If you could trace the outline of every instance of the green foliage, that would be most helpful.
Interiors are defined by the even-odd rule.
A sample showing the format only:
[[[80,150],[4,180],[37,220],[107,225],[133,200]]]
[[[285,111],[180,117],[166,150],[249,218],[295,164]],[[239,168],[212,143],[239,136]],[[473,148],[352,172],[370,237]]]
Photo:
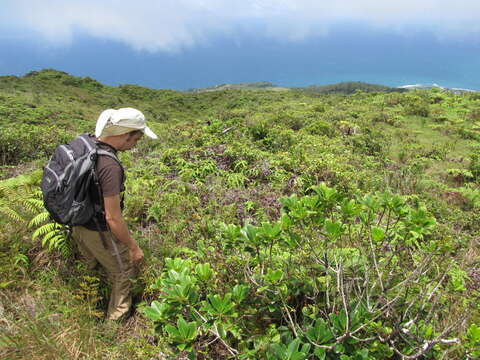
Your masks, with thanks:
[[[472,175],[475,180],[480,181],[480,150],[476,150],[478,151],[473,152],[470,157],[470,162],[469,169]]]
[[[219,337],[233,355],[240,349],[273,359],[305,359],[312,355],[322,358],[336,354],[344,358],[363,359],[376,351],[376,341],[381,341],[383,336],[374,325],[377,321],[385,331],[400,325],[387,316],[381,302],[389,303],[388,312],[401,314],[407,306],[412,315],[423,312],[431,290],[416,283],[428,281],[420,274],[436,270],[436,265],[430,268],[430,251],[439,245],[430,237],[437,223],[423,206],[409,206],[405,198],[388,193],[370,194],[358,199],[348,199],[334,188],[322,184],[312,188],[312,195],[286,197],[281,199],[283,216],[276,222],[242,226],[223,225],[220,230],[221,247],[217,256],[225,264],[239,263],[249,284],[239,284],[220,295],[216,284],[222,284],[228,275],[219,267],[213,270],[210,263],[194,263],[191,259],[166,259],[164,272],[152,288],[164,295],[144,310],[144,314],[154,321],[157,332],[168,333],[174,345],[193,351],[191,339],[178,340],[179,323],[175,329],[170,319],[183,315],[191,328],[196,324],[199,337]],[[286,318],[290,340],[283,342],[276,342],[269,347],[252,346],[249,332],[261,331],[262,323],[236,322],[240,312],[249,312],[258,320],[268,315],[279,328]],[[432,340],[427,331],[423,336],[418,333],[402,343],[404,348],[396,350],[409,352],[422,349],[424,339]],[[463,291],[465,283],[462,270],[456,266],[449,270],[451,291]],[[307,298],[315,301],[296,309],[295,299],[304,305]],[[359,274],[371,280],[365,282],[358,279]],[[412,287],[416,290],[409,297],[408,292]],[[312,269],[305,265],[316,263]],[[383,353],[393,351],[389,346]],[[433,322],[428,326],[440,326]]]
[[[192,321],[187,323],[181,316],[177,321],[177,325],[176,327],[172,325],[168,324],[165,327],[165,329],[168,334],[170,338],[176,345],[180,350],[192,351],[192,343],[195,339],[197,335],[196,322]]]
[[[478,189],[467,187],[464,187],[456,189],[464,198],[466,200],[466,204],[467,208],[474,209],[479,209],[480,207],[480,189]]]
[[[59,144],[68,142],[71,138],[71,135],[67,134],[64,130],[60,129],[56,126],[44,127],[33,127],[27,124],[18,124],[20,125],[10,126],[0,128],[0,165],[16,164],[22,161],[50,156]]]
[[[7,350],[15,340],[25,358],[51,353],[50,341],[65,359],[73,353],[96,357],[140,359],[168,356],[198,358],[285,359],[289,358],[328,359],[383,359],[420,354],[418,358],[474,358],[477,345],[473,323],[477,323],[478,306],[475,302],[478,252],[474,244],[479,232],[477,171],[478,101],[475,94],[424,91],[385,93],[382,88],[346,84],[318,90],[332,94],[301,90],[269,91],[267,84],[258,84],[262,91],[226,89],[187,93],[128,85],[113,87],[48,69],[24,77],[0,77],[0,162],[0,177],[8,179],[0,183],[0,286],[9,300],[6,318],[12,325],[8,333]],[[140,279],[145,285],[143,315],[134,317],[135,337],[117,337],[97,323],[88,323],[104,305],[102,282],[85,278],[81,266],[72,272],[73,256],[58,256],[58,251],[72,255],[61,228],[48,220],[37,190],[41,170],[29,175],[32,168],[40,169],[57,145],[82,132],[92,132],[97,115],[105,108],[131,106],[142,109],[160,141],[142,141],[134,151],[120,154],[128,174],[124,213],[130,229],[147,256]],[[57,306],[34,318],[15,308],[22,305],[24,292],[34,285],[39,298],[52,297]],[[66,313],[58,323],[51,319]]]
[[[425,100],[418,96],[413,95],[408,97],[406,102],[404,103],[405,113],[408,115],[414,115],[422,117],[428,117],[430,113],[430,110],[429,105]]]
[[[337,132],[332,126],[332,125],[325,121],[319,120],[312,122],[307,128],[310,133],[316,135],[330,136],[334,136]]]
[[[294,339],[288,345],[280,344],[272,344],[271,349],[267,354],[267,360],[304,360],[308,358],[308,354],[311,346],[310,344],[301,344],[300,339]]]
[[[304,89],[307,91],[315,93],[328,94],[337,93],[348,94],[352,94],[357,91],[370,92],[402,92],[406,90],[392,88],[385,86],[360,82],[343,82],[337,84],[318,86],[313,85]]]
[[[471,351],[469,351],[469,355],[472,359],[476,357],[480,356],[480,327],[475,324],[471,324],[468,330],[467,335],[467,341],[468,346]]]
[[[473,174],[470,170],[462,169],[447,169],[447,173],[456,183],[461,184],[468,182],[474,179],[475,178]]]

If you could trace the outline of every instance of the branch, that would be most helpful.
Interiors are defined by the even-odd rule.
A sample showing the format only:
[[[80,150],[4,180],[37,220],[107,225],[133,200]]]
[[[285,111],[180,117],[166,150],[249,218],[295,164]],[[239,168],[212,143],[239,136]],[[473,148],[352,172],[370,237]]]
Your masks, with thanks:
[[[223,135],[230,131],[231,130],[235,128],[235,126],[230,126],[232,127],[229,127],[225,129],[221,132],[221,135]]]
[[[235,356],[240,352],[227,344],[221,337],[218,333],[216,326],[216,324],[214,324],[214,329],[210,328],[207,330],[211,333],[217,338],[213,341],[208,344],[210,344],[216,340],[220,340],[221,342],[229,352],[232,356]],[[194,307],[190,307],[196,315],[205,323],[207,323],[207,321]]]
[[[429,341],[425,341],[419,350],[415,354],[411,355],[406,355],[404,354],[396,348],[392,341],[389,341],[394,351],[405,360],[412,360],[417,359],[424,355],[428,351],[435,345],[439,343],[448,344],[456,343],[460,343],[460,340],[458,338],[450,339],[446,339],[442,338],[453,328],[453,324],[444,330],[438,337],[434,339]],[[405,335],[413,336],[408,328],[403,328],[402,331]]]

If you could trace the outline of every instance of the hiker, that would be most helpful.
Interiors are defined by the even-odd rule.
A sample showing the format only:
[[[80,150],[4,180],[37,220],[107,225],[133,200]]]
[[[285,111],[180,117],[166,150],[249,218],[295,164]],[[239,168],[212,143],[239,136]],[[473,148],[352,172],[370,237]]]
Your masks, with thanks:
[[[89,268],[93,270],[98,263],[103,266],[112,285],[112,289],[106,317],[109,320],[117,320],[129,312],[132,302],[132,297],[130,292],[132,281],[138,275],[138,266],[144,257],[144,253],[130,233],[122,215],[125,174],[122,166],[115,157],[99,155],[96,164],[96,174],[100,188],[96,188],[95,184],[90,185],[90,194],[96,207],[103,205],[104,214],[98,212],[87,224],[73,227],[73,237],[82,257]],[[144,134],[153,139],[158,137],[146,126],[144,115],[138,110],[131,108],[122,108],[117,110],[109,109],[102,112],[97,121],[95,135],[98,141],[97,145],[99,149],[107,151],[115,155],[119,151],[125,151],[133,148]]]

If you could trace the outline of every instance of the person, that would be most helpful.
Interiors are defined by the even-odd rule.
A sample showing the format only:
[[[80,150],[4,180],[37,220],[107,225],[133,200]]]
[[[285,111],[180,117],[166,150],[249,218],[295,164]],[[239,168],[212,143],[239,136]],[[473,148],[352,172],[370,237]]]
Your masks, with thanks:
[[[99,263],[105,270],[112,287],[106,316],[107,320],[117,320],[128,313],[132,304],[132,296],[130,292],[133,280],[138,276],[138,266],[144,257],[144,253],[130,233],[125,220],[122,215],[125,174],[123,167],[115,157],[98,155],[96,166],[97,183],[101,186],[91,185],[89,191],[96,208],[103,208],[103,212],[97,212],[89,222],[81,226],[73,226],[72,235],[81,256],[86,263],[88,268],[93,270]],[[157,137],[150,128],[146,126],[144,115],[139,110],[132,108],[122,108],[117,110],[109,109],[102,112],[97,121],[95,135],[98,147],[115,155],[120,151],[125,151],[134,148],[143,135],[157,140]]]

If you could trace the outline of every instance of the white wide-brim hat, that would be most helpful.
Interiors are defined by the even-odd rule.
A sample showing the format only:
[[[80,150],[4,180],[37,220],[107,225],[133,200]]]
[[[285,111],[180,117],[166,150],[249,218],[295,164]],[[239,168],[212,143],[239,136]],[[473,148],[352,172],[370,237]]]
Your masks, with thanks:
[[[137,130],[141,130],[144,134],[153,139],[158,139],[157,135],[146,125],[145,117],[141,111],[133,108],[121,108],[117,110],[113,109],[107,109],[101,113],[97,121],[95,132],[95,136],[98,137],[112,135],[120,135],[129,131],[127,129]],[[115,131],[116,127],[120,131]]]

